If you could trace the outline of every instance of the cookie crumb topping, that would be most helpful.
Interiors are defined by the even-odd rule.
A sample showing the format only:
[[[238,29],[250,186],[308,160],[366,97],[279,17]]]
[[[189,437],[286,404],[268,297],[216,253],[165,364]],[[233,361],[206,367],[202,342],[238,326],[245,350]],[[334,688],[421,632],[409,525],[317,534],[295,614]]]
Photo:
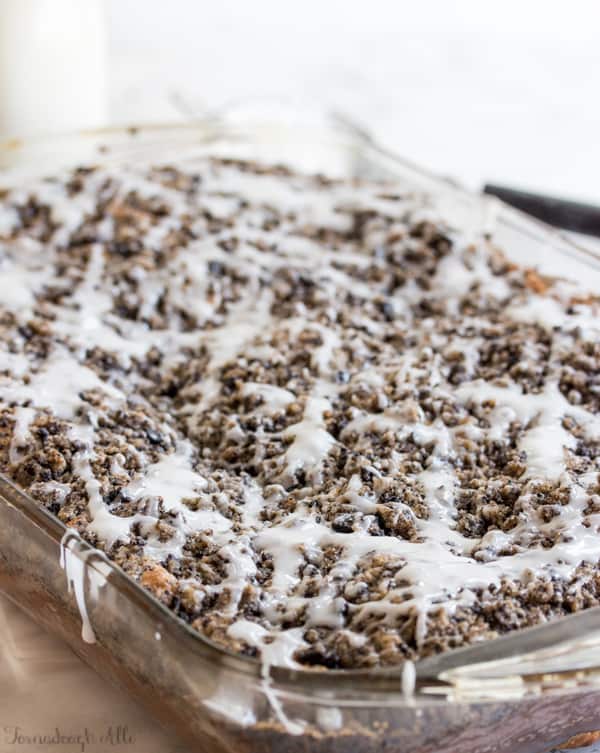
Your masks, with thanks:
[[[214,642],[272,664],[353,668],[399,664],[600,604],[600,299],[567,279],[551,278],[512,262],[485,234],[468,236],[435,211],[427,196],[407,192],[397,185],[299,174],[285,167],[222,159],[205,159],[186,165],[81,168],[7,190],[0,200],[0,470],[54,515],[107,555],[182,619]]]

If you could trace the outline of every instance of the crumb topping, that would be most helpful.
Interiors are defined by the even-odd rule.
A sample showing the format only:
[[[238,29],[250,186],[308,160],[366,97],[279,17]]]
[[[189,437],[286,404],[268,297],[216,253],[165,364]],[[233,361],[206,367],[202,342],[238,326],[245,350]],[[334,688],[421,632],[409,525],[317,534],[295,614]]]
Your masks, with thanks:
[[[427,199],[392,184],[301,175],[284,167],[210,158],[188,165],[81,168],[5,191],[0,200],[0,470],[63,522],[97,547],[184,620],[215,642],[273,664],[355,668],[398,663],[494,636],[600,603],[600,350],[599,299],[567,279],[552,278],[512,262],[488,237],[452,226]]]

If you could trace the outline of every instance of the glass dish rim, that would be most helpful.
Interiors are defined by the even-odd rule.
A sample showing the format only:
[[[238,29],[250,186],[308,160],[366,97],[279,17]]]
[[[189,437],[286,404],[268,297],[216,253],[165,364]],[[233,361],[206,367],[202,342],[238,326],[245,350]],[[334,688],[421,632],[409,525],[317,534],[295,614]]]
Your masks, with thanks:
[[[435,190],[451,193],[462,200],[498,208],[506,223],[521,232],[543,234],[558,252],[575,255],[588,264],[593,260],[600,265],[600,253],[577,242],[557,229],[505,204],[494,197],[480,195],[415,164],[383,146],[362,126],[344,115],[320,110],[318,116],[331,132],[339,141],[342,135],[357,147],[369,151],[399,168],[408,171]],[[101,165],[105,156],[102,152],[103,145],[112,138],[123,139],[125,145],[129,140],[155,136],[166,138],[187,135],[198,136],[197,145],[207,145],[235,134],[227,132],[229,114],[225,108],[189,122],[171,122],[113,126],[69,131],[0,143],[0,155],[20,153],[40,147],[50,149],[61,143],[84,139],[97,149],[97,163]],[[101,552],[79,537],[76,555],[95,553],[93,557],[86,557],[87,565],[94,569],[98,560],[110,568],[109,582],[123,595],[133,600],[166,629],[179,631],[194,652],[215,665],[262,680],[265,676],[265,666],[257,659],[236,653],[212,641],[176,615]],[[278,689],[290,695],[301,693],[320,691],[327,696],[317,698],[320,704],[329,698],[339,706],[345,702],[336,695],[341,683],[350,687],[360,680],[360,695],[383,694],[390,702],[403,695],[399,682],[404,664],[366,669],[323,669],[276,666],[268,667],[268,677],[277,683]],[[30,522],[54,540],[58,550],[65,535],[72,531],[0,473],[0,501],[14,508]],[[20,166],[0,169],[0,188],[5,175],[20,175]],[[518,630],[519,634],[543,629],[546,625]],[[234,122],[232,126],[249,129],[257,126]],[[463,649],[454,649],[440,656],[457,655]],[[434,701],[431,697],[417,695],[419,702]],[[469,699],[469,702],[485,702],[494,698]],[[561,695],[573,692],[571,688],[560,688]],[[567,622],[571,617],[566,616],[553,621]],[[417,670],[422,662],[426,660],[413,663]],[[504,639],[500,637],[490,642],[496,643]],[[334,134],[333,128],[341,130]]]

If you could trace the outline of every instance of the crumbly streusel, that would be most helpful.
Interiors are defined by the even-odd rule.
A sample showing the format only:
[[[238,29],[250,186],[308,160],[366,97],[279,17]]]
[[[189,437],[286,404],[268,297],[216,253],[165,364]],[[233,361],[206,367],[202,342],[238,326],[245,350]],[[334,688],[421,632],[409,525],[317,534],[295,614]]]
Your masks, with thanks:
[[[598,300],[569,283],[514,264],[482,233],[468,237],[436,214],[425,196],[409,194],[394,185],[332,180],[253,163],[208,159],[189,166],[85,168],[4,192],[0,206],[0,470],[71,528],[100,549],[183,619],[215,642],[273,663],[352,667],[397,663],[496,635],[600,603],[600,463],[600,341],[597,324]]]

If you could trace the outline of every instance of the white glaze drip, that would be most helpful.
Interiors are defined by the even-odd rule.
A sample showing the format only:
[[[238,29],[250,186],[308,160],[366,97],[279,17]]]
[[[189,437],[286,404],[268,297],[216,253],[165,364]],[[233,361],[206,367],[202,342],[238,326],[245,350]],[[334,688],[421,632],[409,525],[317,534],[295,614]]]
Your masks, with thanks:
[[[83,552],[79,550],[80,537],[72,531],[66,531],[61,541],[60,548],[60,566],[65,572],[69,593],[74,593],[76,602],[82,621],[82,640],[87,643],[92,644],[97,641],[88,611],[87,599],[94,601],[98,598],[99,589],[106,584],[110,568],[108,564],[98,560],[91,568],[88,563],[89,558],[98,558],[97,552],[90,550]]]

